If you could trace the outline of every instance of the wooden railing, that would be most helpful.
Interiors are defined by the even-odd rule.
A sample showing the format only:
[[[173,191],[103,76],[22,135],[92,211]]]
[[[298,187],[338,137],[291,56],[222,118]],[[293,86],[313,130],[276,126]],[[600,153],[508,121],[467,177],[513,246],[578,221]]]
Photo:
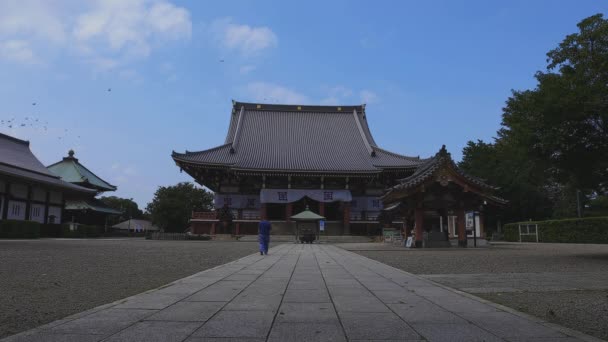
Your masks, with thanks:
[[[191,217],[192,219],[211,220],[217,220],[217,213],[215,212],[192,212],[192,216]]]

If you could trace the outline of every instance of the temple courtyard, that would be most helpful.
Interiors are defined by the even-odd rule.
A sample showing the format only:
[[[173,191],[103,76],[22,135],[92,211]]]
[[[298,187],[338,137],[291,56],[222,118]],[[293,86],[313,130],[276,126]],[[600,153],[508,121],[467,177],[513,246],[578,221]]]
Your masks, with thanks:
[[[255,255],[256,243],[124,240],[73,240],[1,241],[2,260],[22,260],[14,263],[2,263],[0,289],[2,337],[24,331],[3,341],[279,341],[295,340],[316,341],[426,340],[431,341],[582,341],[595,339],[564,326],[605,338],[606,307],[608,287],[606,277],[606,246],[506,244],[481,249],[408,250],[377,243],[333,245],[302,245],[287,243],[272,247],[268,256]],[[572,324],[560,323],[538,311],[550,304],[557,318],[564,314],[560,308],[570,305],[574,318]],[[28,256],[26,251],[36,247],[40,252]],[[529,316],[516,310],[533,313]]]

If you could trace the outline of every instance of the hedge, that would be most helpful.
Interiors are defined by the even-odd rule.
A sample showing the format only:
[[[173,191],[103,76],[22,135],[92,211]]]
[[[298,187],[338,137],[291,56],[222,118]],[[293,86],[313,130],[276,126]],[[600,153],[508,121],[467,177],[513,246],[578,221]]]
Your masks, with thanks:
[[[76,230],[70,230],[70,224],[68,223],[61,224],[62,230],[61,236],[65,238],[82,238],[99,237],[102,235],[103,229],[102,227],[91,225],[77,224]]]
[[[0,238],[14,238],[19,239],[23,238],[32,239],[38,238],[40,234],[40,223],[34,221],[12,220],[2,220],[0,223]]]
[[[62,235],[62,225],[60,224],[41,224],[40,227],[40,237],[55,238],[61,237]]]
[[[539,242],[577,243],[608,243],[608,217],[589,217],[587,218],[580,218],[556,220],[538,221],[534,221],[506,224],[504,227],[504,237],[506,241],[519,241],[519,224],[537,224],[539,233]],[[523,236],[522,241],[535,242],[537,238],[533,235],[531,236]]]

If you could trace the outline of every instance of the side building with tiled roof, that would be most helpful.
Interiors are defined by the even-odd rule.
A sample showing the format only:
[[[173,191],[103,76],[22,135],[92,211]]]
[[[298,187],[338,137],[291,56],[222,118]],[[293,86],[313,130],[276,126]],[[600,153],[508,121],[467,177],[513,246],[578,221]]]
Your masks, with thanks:
[[[229,208],[233,215],[233,224],[216,224],[214,213],[193,213],[192,231],[203,233],[221,233],[250,234],[256,231],[259,219],[272,220],[274,233],[293,233],[293,225],[289,218],[307,207],[326,218],[326,234],[367,234],[379,227],[377,218],[383,208],[379,196],[398,180],[412,175],[424,160],[387,151],[378,146],[369,129],[365,106],[317,106],[262,104],[233,102],[228,131],[224,144],[205,150],[181,153],[173,152],[172,157],[179,168],[193,177],[196,182],[215,192],[215,209]]]
[[[74,156],[74,151],[70,150],[67,156],[62,158],[62,160],[46,167],[50,172],[59,177],[65,182],[86,188],[91,189],[95,195],[84,198],[66,200],[64,211],[66,216],[69,217],[72,222],[91,225],[104,226],[108,230],[108,216],[119,215],[123,213],[121,211],[111,208],[95,197],[98,195],[105,192],[117,190],[117,187],[107,182],[80,163],[79,159]]]
[[[59,223],[64,219],[62,214],[66,201],[77,200],[94,196],[97,191],[63,181],[60,177],[50,172],[32,153],[29,142],[0,133],[0,220],[28,220],[43,223]]]

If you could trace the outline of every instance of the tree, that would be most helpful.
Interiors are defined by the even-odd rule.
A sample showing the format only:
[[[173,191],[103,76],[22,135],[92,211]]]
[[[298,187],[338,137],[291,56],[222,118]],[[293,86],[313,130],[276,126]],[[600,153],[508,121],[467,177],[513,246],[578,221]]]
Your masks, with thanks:
[[[514,91],[504,107],[501,126],[494,144],[468,142],[461,165],[467,171],[501,187],[500,194],[510,201],[510,217],[514,220],[572,216],[576,215],[576,198],[579,190],[588,195],[599,193],[607,187],[608,171],[608,22],[600,13],[585,19],[578,24],[579,32],[567,36],[556,48],[547,53],[547,71],[536,73],[537,85],[533,90]]]
[[[115,196],[109,196],[107,197],[101,197],[100,199],[103,203],[109,207],[122,212],[122,215],[118,216],[109,216],[108,221],[109,225],[114,225],[118,223],[131,218],[136,219],[144,219],[145,215],[143,211],[139,209],[138,204],[131,199],[122,198]]]
[[[155,193],[152,202],[147,205],[147,210],[150,214],[152,222],[165,231],[178,232],[183,232],[187,227],[192,211],[210,211],[213,207],[213,195],[205,190],[194,186],[194,184],[187,182],[182,182],[173,186],[163,187],[159,187]]]

